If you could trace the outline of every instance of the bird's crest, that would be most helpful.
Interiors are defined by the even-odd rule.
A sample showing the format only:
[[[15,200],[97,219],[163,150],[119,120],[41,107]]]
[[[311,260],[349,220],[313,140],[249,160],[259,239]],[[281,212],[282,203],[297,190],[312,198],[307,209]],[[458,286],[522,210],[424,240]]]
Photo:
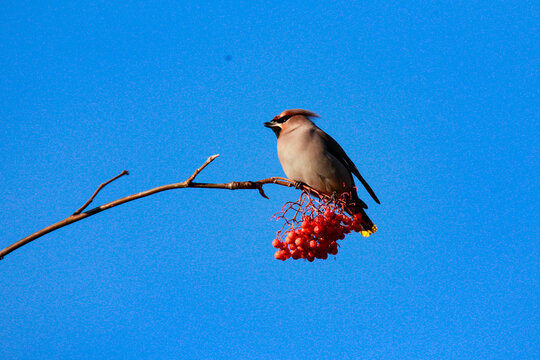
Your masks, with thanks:
[[[280,115],[275,116],[273,120],[276,120],[285,117],[290,117],[296,115],[303,115],[309,117],[320,117],[319,115],[311,111],[303,109],[288,109],[290,110],[286,110],[279,114]]]

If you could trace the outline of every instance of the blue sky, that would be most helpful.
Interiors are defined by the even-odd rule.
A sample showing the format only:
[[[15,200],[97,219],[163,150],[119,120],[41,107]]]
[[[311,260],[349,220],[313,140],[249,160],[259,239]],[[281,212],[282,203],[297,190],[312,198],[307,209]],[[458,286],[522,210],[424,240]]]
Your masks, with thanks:
[[[539,11],[533,2],[281,2],[90,2],[29,1],[6,4],[0,15],[0,178],[4,187],[0,195],[0,244],[1,248],[74,212],[100,184],[126,168],[132,174],[111,184],[96,198],[96,205],[160,185],[185,180],[210,154],[222,154],[197,179],[204,182],[255,180],[283,174],[277,158],[274,135],[261,124],[287,108],[306,108],[322,115],[316,122],[341,143],[382,201],[380,207],[361,191],[379,231],[367,240],[356,233],[342,241],[339,254],[324,261],[275,261],[271,242],[280,225],[270,219],[285,201],[297,199],[297,190],[267,185],[268,201],[253,191],[190,189],[166,192],[118,207],[49,234],[7,256],[0,264],[0,356],[5,359],[144,358],[224,359],[487,358],[539,358],[538,259],[538,133]]]

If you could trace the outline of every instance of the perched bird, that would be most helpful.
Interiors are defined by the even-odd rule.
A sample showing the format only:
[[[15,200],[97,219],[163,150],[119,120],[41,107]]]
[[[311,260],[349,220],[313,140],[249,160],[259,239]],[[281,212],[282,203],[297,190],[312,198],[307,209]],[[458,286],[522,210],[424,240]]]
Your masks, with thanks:
[[[372,233],[376,232],[377,228],[368,217],[364,210],[368,206],[358,197],[352,173],[356,176],[377,204],[381,203],[372,189],[361,175],[355,165],[336,141],[313,123],[309,117],[320,117],[311,111],[301,109],[289,109],[274,117],[272,121],[263,124],[268,127],[276,134],[278,156],[283,169],[289,179],[305,184],[323,194],[331,196],[334,194],[345,197],[347,202],[346,211],[353,215],[361,213],[363,230],[361,235],[368,236]]]

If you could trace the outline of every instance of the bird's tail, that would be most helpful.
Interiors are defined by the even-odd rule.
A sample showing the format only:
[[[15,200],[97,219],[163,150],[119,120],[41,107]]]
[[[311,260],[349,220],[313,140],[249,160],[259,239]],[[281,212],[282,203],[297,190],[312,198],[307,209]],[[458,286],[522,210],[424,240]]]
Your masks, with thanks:
[[[371,220],[366,213],[364,209],[360,209],[360,211],[354,215],[356,216],[361,215],[361,225],[363,229],[360,232],[362,236],[367,237],[376,232],[377,231],[377,227]]]
[[[349,201],[345,209],[349,214],[359,219],[361,227],[360,232],[362,236],[367,237],[376,232],[378,227],[371,221],[364,209],[368,207],[363,201],[359,199],[355,192],[352,195],[353,200]]]

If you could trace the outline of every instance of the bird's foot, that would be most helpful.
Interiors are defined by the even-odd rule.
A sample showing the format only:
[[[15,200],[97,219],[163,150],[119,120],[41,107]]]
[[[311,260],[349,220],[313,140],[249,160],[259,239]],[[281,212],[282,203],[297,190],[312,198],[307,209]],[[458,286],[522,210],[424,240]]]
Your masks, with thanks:
[[[303,182],[299,181],[295,181],[294,184],[295,189],[303,189],[305,184]]]

